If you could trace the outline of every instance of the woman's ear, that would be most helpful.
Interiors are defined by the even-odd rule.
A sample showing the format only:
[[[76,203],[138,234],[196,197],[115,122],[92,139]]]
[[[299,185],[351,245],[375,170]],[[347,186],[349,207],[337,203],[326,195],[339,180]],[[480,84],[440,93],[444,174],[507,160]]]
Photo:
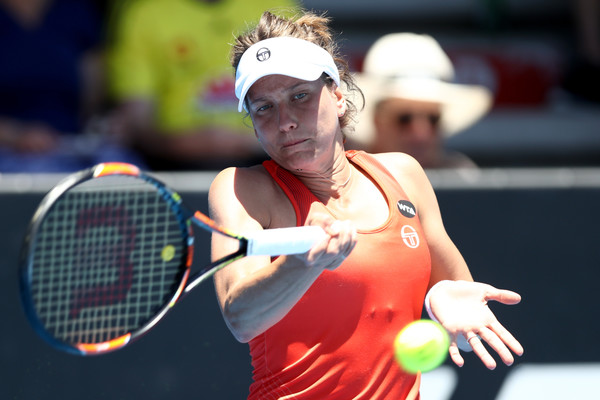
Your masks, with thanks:
[[[336,105],[337,107],[337,112],[338,118],[340,118],[344,116],[347,110],[347,105],[345,97],[339,87],[337,87],[334,92],[335,95],[337,99]]]

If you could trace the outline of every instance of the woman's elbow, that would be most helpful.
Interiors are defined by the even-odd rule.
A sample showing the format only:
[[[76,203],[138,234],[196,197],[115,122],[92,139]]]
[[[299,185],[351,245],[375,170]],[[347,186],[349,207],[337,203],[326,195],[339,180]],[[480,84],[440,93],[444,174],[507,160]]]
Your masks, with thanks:
[[[226,304],[222,311],[223,317],[227,326],[235,339],[241,343],[247,343],[260,334],[261,332],[257,331],[255,326],[251,321],[247,319],[242,317],[239,313],[232,312]]]

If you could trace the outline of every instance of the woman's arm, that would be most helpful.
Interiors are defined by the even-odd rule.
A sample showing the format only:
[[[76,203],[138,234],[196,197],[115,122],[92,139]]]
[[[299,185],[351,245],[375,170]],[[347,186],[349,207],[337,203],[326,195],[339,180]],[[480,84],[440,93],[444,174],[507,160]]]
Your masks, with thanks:
[[[237,340],[245,343],[263,332],[283,318],[324,270],[337,268],[350,253],[356,242],[356,232],[349,222],[336,221],[326,215],[317,215],[308,220],[306,224],[322,226],[329,235],[328,239],[316,244],[308,253],[279,257],[273,261],[268,257],[247,257],[233,263],[215,274],[214,280],[217,296],[225,321]],[[210,216],[218,223],[235,231],[244,232],[279,227],[281,217],[272,210],[288,207],[293,212],[291,205],[275,192],[269,179],[257,169],[238,169],[230,168],[220,173],[212,183],[209,193]],[[216,259],[234,250],[235,243],[216,233],[212,239],[212,258]],[[294,214],[289,221],[295,221]]]
[[[403,153],[385,153],[377,155],[380,159],[392,173],[401,185],[410,199],[416,207],[422,228],[430,251],[432,268],[429,287],[442,280],[459,280],[472,281],[473,279],[466,263],[461,254],[446,232],[435,193],[424,171],[415,159]]]
[[[523,354],[523,349],[519,342],[498,321],[487,305],[488,301],[497,301],[503,304],[517,304],[521,299],[517,293],[507,290],[502,290],[483,283],[474,282],[466,262],[446,232],[434,191],[424,171],[412,157],[398,153],[389,153],[384,156],[384,163],[391,166],[393,173],[404,188],[410,199],[414,201],[431,254],[432,271],[430,279],[430,290],[428,294],[428,311],[432,317],[440,322],[449,333],[452,339],[449,352],[452,359],[459,367],[465,363],[459,351],[458,342],[462,335],[468,342],[466,348],[471,347],[487,368],[492,369],[496,368],[496,362],[482,344],[481,339],[485,340],[492,349],[496,351],[505,364],[510,365],[515,361],[510,350],[519,355]]]

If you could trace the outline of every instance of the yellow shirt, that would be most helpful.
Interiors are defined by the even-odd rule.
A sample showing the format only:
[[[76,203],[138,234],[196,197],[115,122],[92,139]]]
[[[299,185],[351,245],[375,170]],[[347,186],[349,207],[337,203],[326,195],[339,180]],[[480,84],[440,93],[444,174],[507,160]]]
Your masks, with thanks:
[[[116,99],[133,98],[150,98],[156,103],[159,128],[166,132],[174,132],[203,126],[248,129],[237,109],[237,100],[234,93],[234,73],[229,61],[230,49],[235,37],[257,21],[265,10],[273,10],[277,12],[292,12],[297,4],[292,0],[224,0],[213,2],[197,0],[135,0],[122,7],[116,16],[109,58],[109,80],[112,93]]]

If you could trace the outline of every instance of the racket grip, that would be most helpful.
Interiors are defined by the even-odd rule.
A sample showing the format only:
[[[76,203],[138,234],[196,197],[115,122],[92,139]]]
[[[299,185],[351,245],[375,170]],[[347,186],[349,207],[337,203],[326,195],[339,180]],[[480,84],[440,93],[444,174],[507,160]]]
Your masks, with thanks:
[[[248,241],[247,255],[268,255],[272,256],[303,253],[309,250],[313,245],[327,237],[325,232],[320,226],[304,226],[298,227],[271,229],[253,232],[247,237]]]

